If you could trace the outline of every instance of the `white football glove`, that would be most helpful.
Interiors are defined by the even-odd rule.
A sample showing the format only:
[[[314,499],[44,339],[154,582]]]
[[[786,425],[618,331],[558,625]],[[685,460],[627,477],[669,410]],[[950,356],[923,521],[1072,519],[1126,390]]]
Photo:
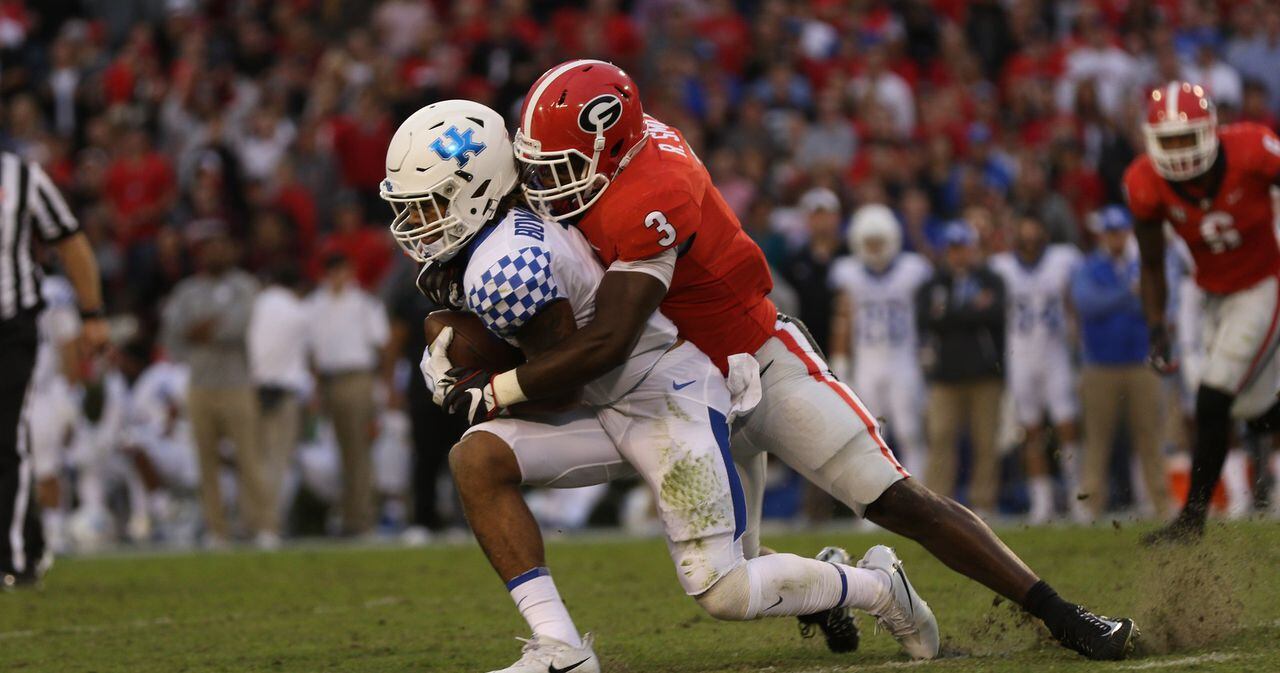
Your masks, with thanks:
[[[427,386],[432,393],[432,399],[435,404],[443,407],[445,397],[456,381],[447,374],[453,367],[447,353],[453,334],[452,327],[444,327],[427,349],[420,363],[420,368]]]

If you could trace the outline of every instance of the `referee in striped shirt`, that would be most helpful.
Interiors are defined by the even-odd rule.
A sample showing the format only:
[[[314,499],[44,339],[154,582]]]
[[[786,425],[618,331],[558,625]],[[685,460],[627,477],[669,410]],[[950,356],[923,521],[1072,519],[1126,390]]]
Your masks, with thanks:
[[[65,272],[76,291],[82,318],[81,346],[94,352],[104,346],[107,336],[97,264],[90,245],[56,187],[40,167],[9,152],[0,152],[0,589],[33,584],[48,566],[41,527],[32,492],[33,474],[29,451],[29,434],[23,408],[37,353],[37,315],[42,306],[42,272],[32,253],[37,242],[56,250]]]

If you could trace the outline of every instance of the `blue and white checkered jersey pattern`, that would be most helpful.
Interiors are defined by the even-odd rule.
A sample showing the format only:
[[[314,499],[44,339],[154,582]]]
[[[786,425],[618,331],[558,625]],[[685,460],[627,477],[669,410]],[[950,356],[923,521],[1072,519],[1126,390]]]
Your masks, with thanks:
[[[540,246],[528,246],[505,255],[480,274],[479,283],[467,289],[467,306],[477,314],[491,331],[505,338],[512,338],[517,330],[537,314],[542,307],[562,296],[553,274],[550,253]]]

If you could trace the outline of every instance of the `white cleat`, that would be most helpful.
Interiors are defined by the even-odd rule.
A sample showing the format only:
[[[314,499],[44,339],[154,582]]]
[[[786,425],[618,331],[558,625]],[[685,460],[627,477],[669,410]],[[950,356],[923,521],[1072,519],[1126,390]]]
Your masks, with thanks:
[[[593,638],[590,633],[582,637],[582,646],[576,648],[553,638],[536,634],[530,639],[517,638],[524,644],[521,658],[509,667],[489,672],[498,673],[600,673],[600,663],[592,648]]]
[[[857,564],[859,568],[878,570],[885,573],[890,579],[891,599],[885,608],[873,614],[877,619],[878,625],[890,632],[913,660],[933,659],[938,655],[940,644],[938,625],[932,610],[913,588],[902,569],[902,563],[891,548],[883,545],[871,547]]]

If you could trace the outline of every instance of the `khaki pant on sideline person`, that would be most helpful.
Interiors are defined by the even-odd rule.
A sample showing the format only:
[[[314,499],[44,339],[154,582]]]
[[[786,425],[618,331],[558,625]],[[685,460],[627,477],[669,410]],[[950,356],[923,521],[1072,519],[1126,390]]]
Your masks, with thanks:
[[[371,428],[375,418],[373,393],[374,377],[371,372],[351,372],[321,376],[320,394],[325,413],[333,423],[342,461],[342,509],[343,531],[348,534],[363,534],[372,529],[374,522],[374,509],[371,458]]]
[[[926,484],[938,493],[953,496],[956,492],[958,444],[963,428],[968,428],[974,453],[969,492],[969,504],[980,513],[989,514],[995,512],[999,481],[999,456],[996,438],[1000,419],[1003,382],[997,378],[964,383],[932,383],[929,388],[927,407],[927,428],[929,455]]]
[[[291,459],[297,447],[300,433],[301,415],[301,404],[295,392],[276,388],[267,392],[259,391],[259,445],[262,462],[262,479],[264,499],[270,509],[270,517],[267,522],[267,530],[279,534],[283,508],[280,499],[280,490]]]
[[[223,509],[219,479],[221,462],[219,451],[220,439],[230,439],[234,445],[237,470],[240,515],[254,533],[266,530],[271,517],[271,509],[263,494],[261,476],[261,462],[257,446],[258,409],[254,391],[251,387],[218,389],[193,387],[189,389],[189,414],[200,467],[200,495],[207,528],[211,534],[226,539],[230,532]]]
[[[1160,518],[1167,518],[1171,509],[1165,464],[1161,449],[1161,402],[1163,395],[1158,376],[1143,365],[1137,364],[1129,366],[1086,366],[1081,379],[1085,455],[1082,491],[1090,496],[1085,502],[1095,518],[1104,512],[1108,498],[1108,469],[1117,428],[1122,415],[1126,418],[1133,450],[1140,462],[1147,490]]]

